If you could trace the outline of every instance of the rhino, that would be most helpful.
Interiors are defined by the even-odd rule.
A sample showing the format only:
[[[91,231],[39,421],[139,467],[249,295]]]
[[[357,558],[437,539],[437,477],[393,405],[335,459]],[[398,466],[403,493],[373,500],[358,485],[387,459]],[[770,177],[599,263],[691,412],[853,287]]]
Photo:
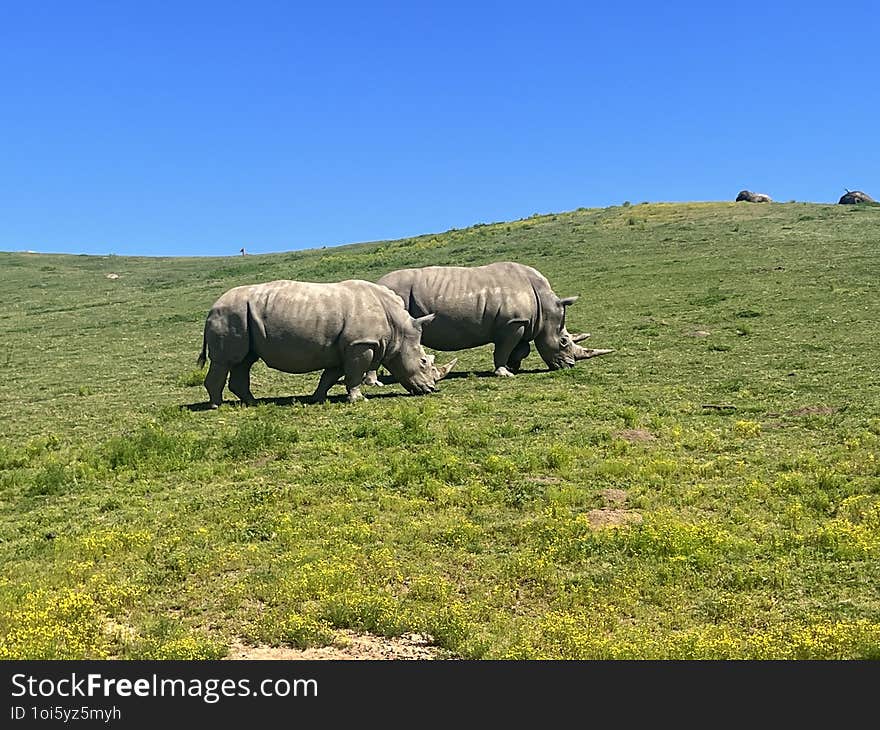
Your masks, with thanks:
[[[551,370],[573,367],[577,361],[613,352],[609,349],[586,349],[577,344],[591,335],[569,333],[565,326],[566,309],[577,300],[577,296],[560,298],[553,292],[547,279],[534,268],[513,262],[500,262],[476,267],[433,266],[392,271],[377,281],[397,293],[412,316],[421,317],[430,312],[436,316],[423,328],[422,344],[437,350],[453,351],[494,343],[494,375],[511,377],[520,370],[521,363],[530,353],[530,342],[534,342],[539,354]],[[367,374],[367,384],[380,384],[374,370]]]
[[[230,390],[247,405],[255,402],[250,387],[250,369],[259,358],[271,368],[290,373],[301,373],[324,370],[311,398],[314,403],[324,401],[330,388],[343,378],[349,403],[363,399],[360,387],[367,372],[383,364],[411,394],[426,394],[435,390],[437,381],[446,375],[455,362],[437,368],[433,357],[425,352],[420,342],[423,327],[434,319],[434,313],[425,313],[416,319],[410,316],[395,293],[383,286],[363,280],[348,280],[337,283],[315,283],[285,280],[232,288],[217,299],[206,318],[199,367],[204,367],[208,357],[211,364],[204,381],[212,408],[220,406],[228,374]]]

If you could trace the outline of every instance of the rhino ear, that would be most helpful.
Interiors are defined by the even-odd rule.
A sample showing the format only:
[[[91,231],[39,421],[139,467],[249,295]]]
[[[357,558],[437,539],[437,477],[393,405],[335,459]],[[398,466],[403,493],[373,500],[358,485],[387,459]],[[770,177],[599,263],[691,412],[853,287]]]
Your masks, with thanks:
[[[425,325],[433,321],[436,315],[435,313],[431,313],[422,317],[414,318],[413,321],[414,326],[420,329]]]
[[[579,296],[578,295],[562,298],[558,300],[560,305],[564,307],[567,307],[573,304],[578,300]]]

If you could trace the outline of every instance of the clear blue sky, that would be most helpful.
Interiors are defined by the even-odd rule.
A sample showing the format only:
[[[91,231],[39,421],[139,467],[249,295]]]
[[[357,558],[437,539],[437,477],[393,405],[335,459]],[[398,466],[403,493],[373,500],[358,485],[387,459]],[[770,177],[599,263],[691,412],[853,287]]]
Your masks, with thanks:
[[[835,202],[847,186],[880,197],[879,93],[880,18],[875,3],[678,2],[356,2],[10,2],[0,2],[0,250],[147,255],[234,255],[242,245],[256,253],[401,237],[550,212],[642,201],[732,200],[742,187],[769,194],[776,200]]]

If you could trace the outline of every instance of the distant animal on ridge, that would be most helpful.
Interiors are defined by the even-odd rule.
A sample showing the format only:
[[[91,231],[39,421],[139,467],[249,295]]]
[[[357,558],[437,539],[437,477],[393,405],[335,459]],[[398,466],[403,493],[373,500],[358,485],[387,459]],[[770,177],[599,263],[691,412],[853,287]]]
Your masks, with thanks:
[[[868,195],[861,191],[850,191],[846,189],[846,193],[839,199],[838,204],[855,204],[876,202]]]
[[[757,193],[747,190],[741,190],[736,197],[736,202],[742,202],[740,201],[759,203],[768,203],[773,201],[767,194]]]

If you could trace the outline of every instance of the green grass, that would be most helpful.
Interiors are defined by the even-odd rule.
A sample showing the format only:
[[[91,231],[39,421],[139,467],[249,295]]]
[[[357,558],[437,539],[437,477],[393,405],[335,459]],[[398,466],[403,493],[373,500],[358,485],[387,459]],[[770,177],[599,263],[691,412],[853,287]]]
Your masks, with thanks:
[[[222,656],[235,639],[301,646],[327,644],[340,626],[387,635],[426,631],[444,648],[463,657],[574,658],[880,658],[880,403],[877,372],[880,207],[801,204],[635,204],[549,215],[396,241],[274,255],[204,259],[172,259],[0,254],[0,328],[4,343],[0,384],[0,658],[190,658]],[[205,315],[216,297],[232,286],[280,278],[326,281],[378,277],[394,267],[478,263],[514,259],[543,271],[559,295],[582,295],[569,312],[569,330],[592,332],[591,347],[615,347],[616,353],[551,374],[533,353],[516,379],[490,379],[490,348],[463,352],[456,373],[431,397],[408,397],[398,385],[367,389],[367,403],[306,406],[293,397],[311,393],[319,374],[292,376],[256,365],[252,384],[261,406],[210,411],[186,408],[206,401],[196,366]],[[627,510],[620,527],[598,527],[610,507]]]

